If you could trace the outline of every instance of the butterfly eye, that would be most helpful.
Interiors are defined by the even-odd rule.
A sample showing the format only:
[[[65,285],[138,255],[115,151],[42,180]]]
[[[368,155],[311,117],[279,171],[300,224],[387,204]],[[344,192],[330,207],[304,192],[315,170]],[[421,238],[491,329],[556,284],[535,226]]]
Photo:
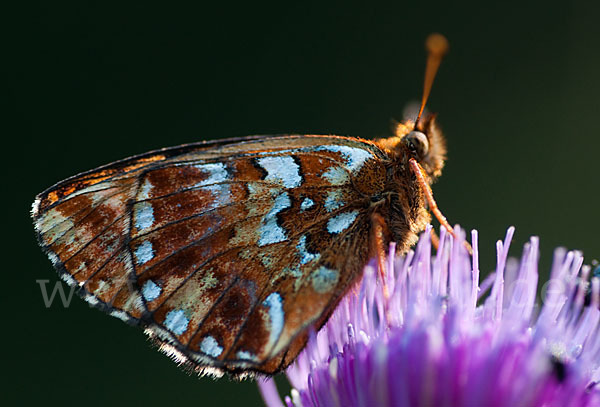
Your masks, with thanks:
[[[428,153],[429,145],[428,140],[425,134],[421,132],[417,131],[412,131],[404,137],[404,141],[408,146],[412,153],[418,157],[424,157]]]

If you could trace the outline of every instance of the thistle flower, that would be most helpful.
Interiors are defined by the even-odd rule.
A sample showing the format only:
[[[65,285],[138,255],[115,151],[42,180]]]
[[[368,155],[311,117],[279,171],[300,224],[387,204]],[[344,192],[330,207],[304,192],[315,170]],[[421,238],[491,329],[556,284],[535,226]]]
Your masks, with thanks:
[[[497,242],[497,270],[480,284],[476,231],[472,234],[473,258],[468,255],[461,242],[442,232],[439,250],[432,257],[430,230],[423,233],[415,250],[402,257],[395,257],[391,246],[385,281],[387,296],[373,263],[366,266],[361,284],[346,296],[323,329],[312,335],[306,348],[286,373],[293,390],[285,399],[286,406],[575,406],[600,406],[600,280],[595,276],[588,284],[589,266],[583,266],[582,254],[559,249],[555,251],[550,281],[544,285],[541,307],[536,304],[538,277],[538,238],[533,238],[526,244],[520,261],[506,257],[514,229],[510,227],[504,242]],[[259,381],[259,388],[268,407],[283,406],[272,379]],[[458,231],[459,239],[464,239],[464,232]]]

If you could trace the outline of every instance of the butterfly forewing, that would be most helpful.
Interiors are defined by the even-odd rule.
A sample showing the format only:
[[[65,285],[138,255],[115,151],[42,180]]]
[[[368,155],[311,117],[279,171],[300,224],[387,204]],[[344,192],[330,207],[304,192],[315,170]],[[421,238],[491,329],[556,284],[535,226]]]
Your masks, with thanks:
[[[367,255],[370,199],[383,189],[386,156],[371,142],[333,136],[290,136],[267,138],[252,138],[208,144],[197,144],[168,149],[125,160],[62,182],[39,195],[32,211],[40,242],[68,283],[78,285],[88,301],[131,323],[141,322],[151,336],[163,342],[163,348],[200,371],[243,373],[250,370],[270,374],[289,364],[302,347],[309,327],[319,328],[347,288],[359,274]]]

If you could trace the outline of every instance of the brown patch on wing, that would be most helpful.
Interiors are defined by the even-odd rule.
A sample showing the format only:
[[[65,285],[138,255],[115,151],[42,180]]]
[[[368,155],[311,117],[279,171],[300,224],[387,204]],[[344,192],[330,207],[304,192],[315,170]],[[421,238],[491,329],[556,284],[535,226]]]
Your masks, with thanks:
[[[258,286],[256,282],[242,278],[236,278],[232,285],[225,290],[213,305],[211,309],[204,315],[202,321],[194,321],[193,330],[189,333],[194,337],[187,336],[183,339],[190,350],[203,353],[214,358],[221,359],[231,346],[235,338],[232,334],[244,321],[251,310],[252,305],[256,300]],[[220,352],[211,352],[208,346],[212,342],[219,348],[211,347]]]
[[[385,163],[369,160],[363,164],[363,166],[354,179],[354,186],[358,192],[362,193],[365,196],[372,197],[384,191],[388,177]]]
[[[219,180],[215,175],[221,175],[223,181],[226,177],[227,169],[219,163],[185,164],[172,165],[151,170],[145,173],[141,181],[140,194],[138,194],[138,200],[142,200],[156,198],[204,185],[213,185],[212,179]]]
[[[91,277],[87,280],[84,286],[87,291],[95,296],[99,300],[106,304],[110,304],[117,295],[121,289],[126,288],[131,274],[131,261],[129,253],[125,250],[120,250],[116,255],[111,257],[103,267]]]
[[[95,273],[112,257],[120,251],[127,250],[124,246],[126,241],[129,221],[127,217],[120,217],[114,223],[94,237],[86,246],[71,257],[64,263],[64,267],[71,272],[72,276],[80,283],[87,281],[89,277]]]

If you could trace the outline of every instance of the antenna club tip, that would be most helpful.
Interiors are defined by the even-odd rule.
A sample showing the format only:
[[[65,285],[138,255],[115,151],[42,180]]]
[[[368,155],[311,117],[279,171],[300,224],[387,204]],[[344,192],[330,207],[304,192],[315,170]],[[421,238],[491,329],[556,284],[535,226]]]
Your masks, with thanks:
[[[431,33],[427,38],[425,44],[427,51],[432,54],[442,56],[448,52],[449,48],[449,43],[445,36],[441,34],[437,33]]]

